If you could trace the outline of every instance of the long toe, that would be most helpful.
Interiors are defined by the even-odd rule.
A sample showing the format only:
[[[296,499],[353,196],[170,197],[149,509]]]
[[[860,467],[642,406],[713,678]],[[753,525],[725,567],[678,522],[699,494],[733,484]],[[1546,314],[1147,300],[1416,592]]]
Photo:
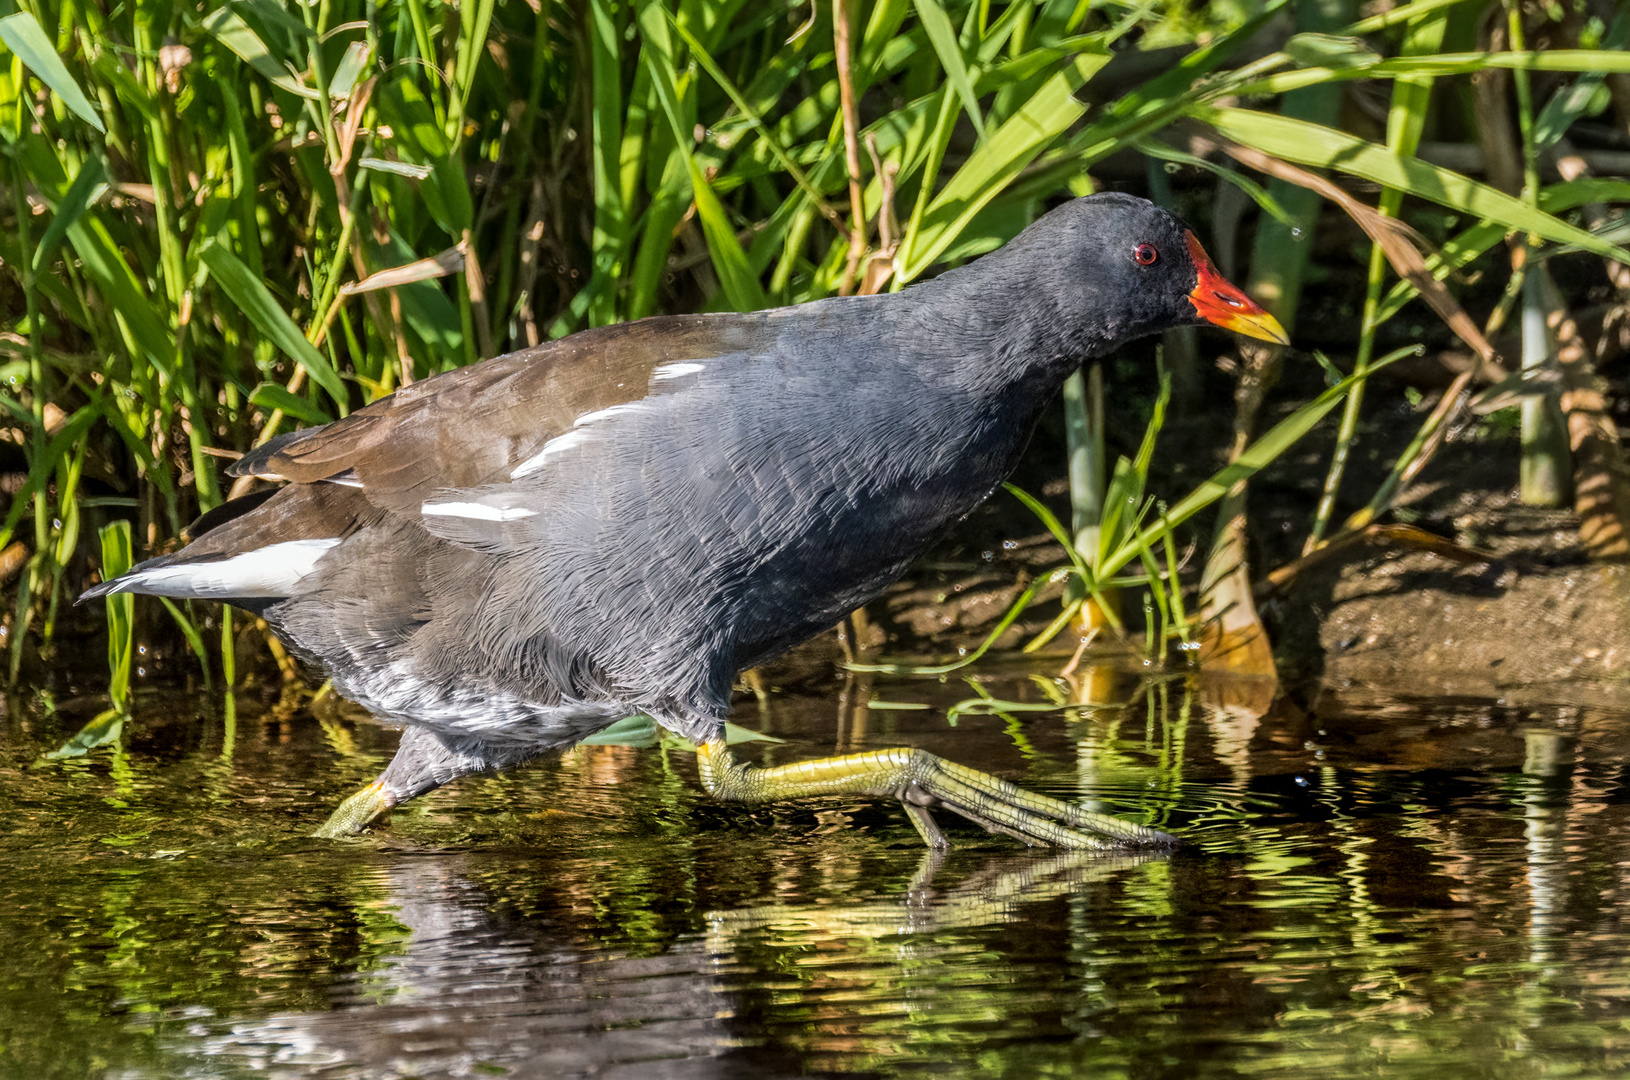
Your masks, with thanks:
[[[1136,847],[1174,847],[1181,842],[1168,833],[1085,810],[1076,805],[1030,792],[999,778],[942,759],[922,750],[891,748],[757,769],[737,762],[722,739],[698,745],[699,774],[705,788],[716,797],[730,801],[755,803],[852,793],[897,797],[927,845],[938,850],[950,846],[930,815],[930,808],[944,807],[990,830],[1017,838],[1028,845],[1045,845],[1071,849],[1122,849]]]
[[[908,768],[909,784],[899,795],[910,807],[942,806],[991,831],[1011,836],[1027,844],[1076,849],[1105,849],[1178,845],[1180,841],[1169,833],[1086,810],[1082,807],[1023,789],[1006,780],[918,751]]]

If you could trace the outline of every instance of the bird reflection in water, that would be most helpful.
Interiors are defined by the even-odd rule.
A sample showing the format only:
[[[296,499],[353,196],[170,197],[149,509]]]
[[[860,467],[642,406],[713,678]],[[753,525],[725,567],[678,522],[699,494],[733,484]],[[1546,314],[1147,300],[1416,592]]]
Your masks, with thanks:
[[[809,1059],[754,1037],[757,986],[763,982],[758,960],[767,947],[805,968],[825,967],[822,956],[849,957],[814,977],[810,992],[818,998],[894,998],[893,983],[942,979],[919,970],[959,951],[938,937],[948,931],[1020,923],[1039,905],[1108,883],[1159,854],[963,857],[949,873],[942,853],[925,853],[911,889],[892,898],[859,903],[767,903],[703,913],[704,933],[685,937],[657,955],[620,955],[599,950],[551,917],[516,917],[506,896],[492,893],[466,857],[437,855],[393,861],[382,870],[383,901],[407,935],[397,951],[336,989],[332,1009],[198,1025],[173,1048],[187,1054],[234,1058],[255,1069],[390,1070],[389,1075],[466,1075],[482,1068],[522,1068],[527,1075],[742,1077],[805,1073]],[[805,1051],[866,1055],[887,1051],[873,1040],[816,1021]],[[874,942],[869,961],[857,967],[853,953],[858,938]],[[626,755],[596,753],[597,768]],[[943,1001],[935,1008],[941,1023],[953,1019]]]

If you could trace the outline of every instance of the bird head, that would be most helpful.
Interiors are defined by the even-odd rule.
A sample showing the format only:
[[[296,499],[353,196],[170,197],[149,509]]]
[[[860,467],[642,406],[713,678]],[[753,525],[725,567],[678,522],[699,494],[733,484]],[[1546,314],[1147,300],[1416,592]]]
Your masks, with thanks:
[[[1044,292],[1046,307],[1080,323],[1082,336],[1097,339],[1099,350],[1172,327],[1208,322],[1248,336],[1285,345],[1289,338],[1277,320],[1219,273],[1192,230],[1180,218],[1144,199],[1117,193],[1102,193],[1069,201],[1043,216],[997,254],[1029,266],[1029,287]]]

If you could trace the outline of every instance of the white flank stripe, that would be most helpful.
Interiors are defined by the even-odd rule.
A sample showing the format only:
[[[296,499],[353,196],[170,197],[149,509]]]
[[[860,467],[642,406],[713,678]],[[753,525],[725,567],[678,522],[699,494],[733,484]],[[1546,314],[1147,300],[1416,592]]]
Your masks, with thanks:
[[[650,407],[643,401],[637,401],[611,406],[607,408],[584,414],[574,420],[574,429],[596,423],[622,415],[645,411]]]
[[[517,479],[538,471],[545,465],[549,457],[579,444],[587,439],[589,433],[582,429],[576,429],[551,440],[544,445],[538,453],[515,468],[511,474],[511,479]]]
[[[621,415],[644,411],[649,407],[643,402],[633,402],[613,406],[581,415],[574,420],[573,430],[548,441],[537,454],[515,467],[510,474],[511,479],[518,479],[538,471],[544,467],[551,456],[583,444],[589,437],[587,426]]]
[[[421,514],[427,516],[444,516],[465,518],[473,520],[506,521],[536,516],[536,511],[522,507],[502,507],[473,502],[446,502],[442,503],[424,503],[421,507]]]
[[[115,592],[132,592],[180,598],[232,598],[281,597],[290,595],[298,582],[312,572],[318,560],[341,541],[335,538],[282,542],[219,561],[162,567],[133,573],[121,581]]]
[[[696,362],[678,362],[659,366],[653,371],[652,380],[656,382],[668,381],[699,372],[704,369],[704,365]]]

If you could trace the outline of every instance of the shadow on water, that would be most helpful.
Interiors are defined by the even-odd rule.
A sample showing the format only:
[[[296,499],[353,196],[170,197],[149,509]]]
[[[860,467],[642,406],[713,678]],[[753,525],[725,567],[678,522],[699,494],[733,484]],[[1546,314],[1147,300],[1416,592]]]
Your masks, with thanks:
[[[880,682],[827,697],[771,692],[754,724],[785,742],[751,745],[767,764],[870,746],[912,744],[1185,836],[1191,846],[1168,856],[1049,855],[962,828],[944,860],[928,858],[897,808],[861,799],[749,810],[706,802],[686,753],[591,746],[533,768],[468,782],[400,810],[389,828],[344,844],[304,839],[336,800],[379,768],[395,737],[343,712],[240,714],[230,731],[212,703],[167,695],[143,699],[122,744],[65,762],[41,762],[84,718],[14,700],[0,733],[0,1075],[38,1077],[410,1077],[498,1075],[560,1077],[1440,1075],[1511,1077],[1621,1074],[1630,1058],[1630,938],[1618,914],[1630,888],[1630,718],[1602,710],[1342,694],[1306,713],[1275,707],[1249,683],[1144,683],[1098,671],[1051,690],[1018,673],[989,675],[984,691],[1024,705],[1065,693],[1075,710],[944,717],[969,690],[958,682]],[[865,700],[931,705],[930,709],[867,708]]]

